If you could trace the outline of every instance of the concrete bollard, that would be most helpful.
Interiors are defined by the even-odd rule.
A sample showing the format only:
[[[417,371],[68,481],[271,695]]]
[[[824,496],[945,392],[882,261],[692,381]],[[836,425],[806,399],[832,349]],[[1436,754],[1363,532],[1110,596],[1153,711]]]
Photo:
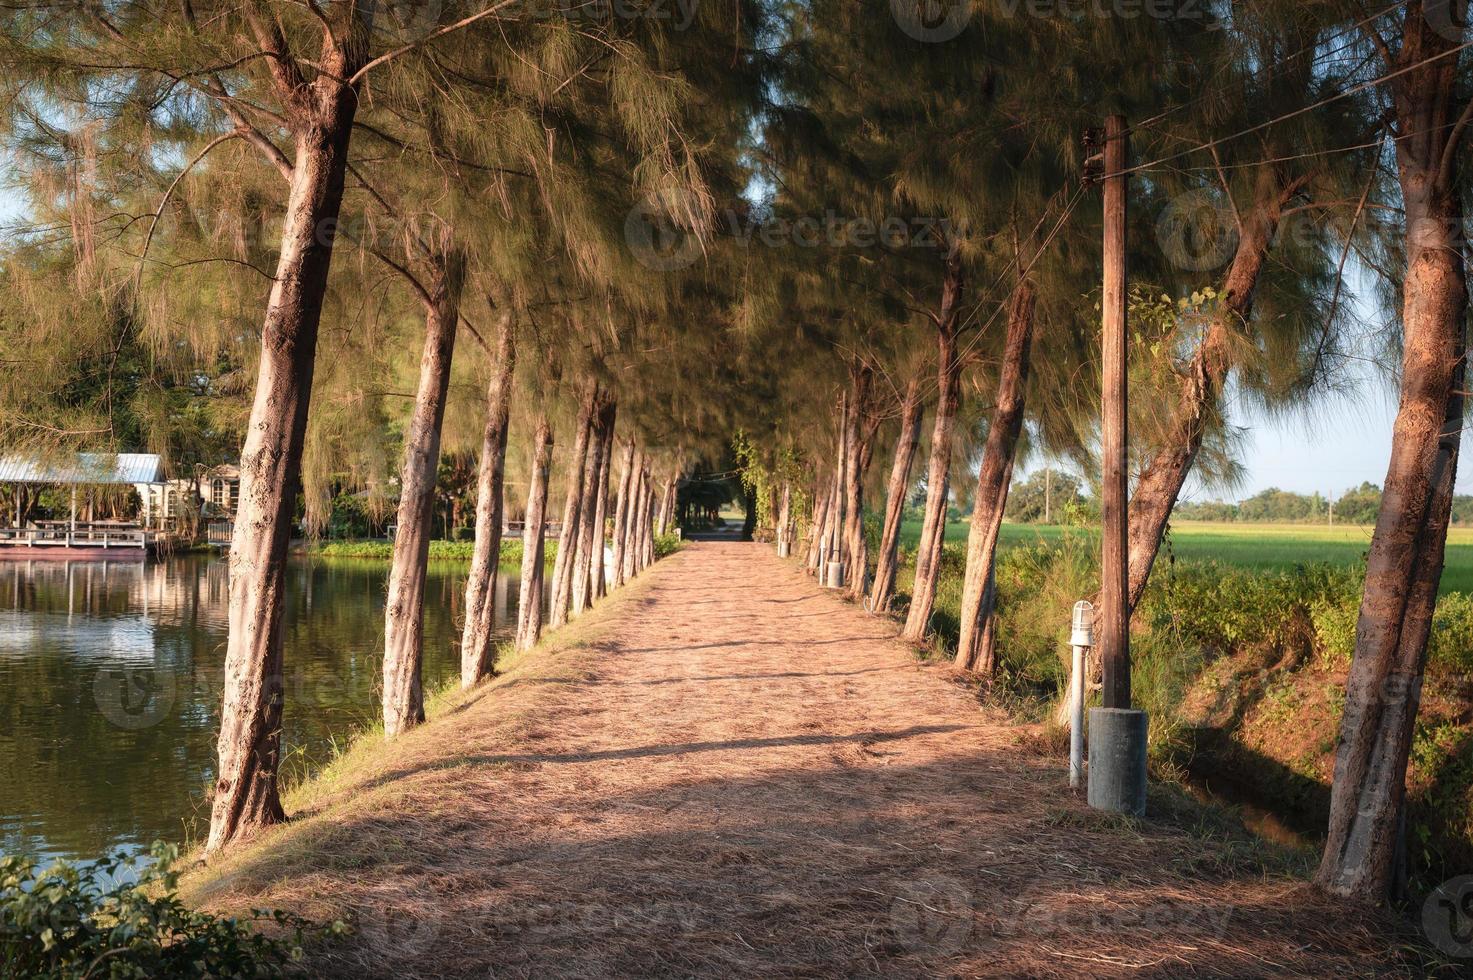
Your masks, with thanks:
[[[833,589],[838,589],[843,587],[844,579],[844,563],[837,561],[829,561],[826,566],[826,570],[825,587]]]
[[[1147,712],[1136,709],[1112,708],[1091,708],[1088,713],[1088,736],[1089,748],[1087,801],[1091,807],[1139,816],[1144,814],[1146,805],[1148,727]]]

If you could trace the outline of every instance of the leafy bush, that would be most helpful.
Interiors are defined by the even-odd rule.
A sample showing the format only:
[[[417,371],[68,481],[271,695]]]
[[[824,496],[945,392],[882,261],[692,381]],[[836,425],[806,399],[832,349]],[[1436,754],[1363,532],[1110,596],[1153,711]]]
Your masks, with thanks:
[[[684,544],[684,540],[681,535],[672,532],[664,535],[659,535],[654,538],[654,554],[657,559],[665,557],[678,551]]]
[[[1438,673],[1473,677],[1473,596],[1465,593],[1451,593],[1440,598],[1435,611],[1429,647],[1429,669]]]
[[[256,978],[280,976],[287,965],[300,958],[303,941],[309,936],[342,932],[341,922],[322,927],[283,912],[256,911],[245,921],[193,911],[177,898],[176,846],[154,843],[151,863],[140,867],[132,858],[103,860],[84,870],[62,861],[42,869],[33,858],[0,857],[0,976],[65,980],[100,977],[124,980],[185,977]],[[252,926],[269,924],[278,936],[262,935]]]

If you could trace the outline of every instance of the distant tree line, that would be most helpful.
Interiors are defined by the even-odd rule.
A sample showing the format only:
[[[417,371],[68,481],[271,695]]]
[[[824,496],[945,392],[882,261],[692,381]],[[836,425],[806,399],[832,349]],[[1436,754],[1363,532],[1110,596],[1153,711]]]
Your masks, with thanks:
[[[1173,512],[1177,520],[1306,523],[1330,523],[1332,506],[1334,523],[1371,525],[1375,523],[1382,502],[1382,489],[1374,483],[1364,481],[1360,486],[1346,491],[1332,502],[1317,492],[1307,495],[1275,488],[1266,489],[1237,503],[1217,501],[1179,502]],[[1473,523],[1473,495],[1457,495],[1453,499],[1451,520],[1456,524]]]
[[[1383,490],[1375,483],[1365,482],[1331,501],[1320,493],[1304,494],[1271,487],[1236,503],[1221,501],[1179,501],[1171,514],[1174,520],[1259,523],[1330,523],[1332,506],[1334,524],[1374,525],[1381,503]],[[1067,472],[1040,470],[1013,482],[1006,508],[1006,519],[1015,523],[1087,524],[1098,520],[1099,502],[1092,488],[1087,487],[1076,475]],[[1473,495],[1454,496],[1451,522],[1462,525],[1473,524]]]

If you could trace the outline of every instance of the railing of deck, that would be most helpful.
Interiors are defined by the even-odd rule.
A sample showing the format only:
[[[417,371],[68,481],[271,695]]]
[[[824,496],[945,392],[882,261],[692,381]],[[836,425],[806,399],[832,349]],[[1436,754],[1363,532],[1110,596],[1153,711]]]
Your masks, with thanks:
[[[121,548],[142,549],[146,547],[146,532],[140,528],[79,528],[75,529],[67,528],[0,528],[0,546],[44,548],[52,547],[101,548]]]

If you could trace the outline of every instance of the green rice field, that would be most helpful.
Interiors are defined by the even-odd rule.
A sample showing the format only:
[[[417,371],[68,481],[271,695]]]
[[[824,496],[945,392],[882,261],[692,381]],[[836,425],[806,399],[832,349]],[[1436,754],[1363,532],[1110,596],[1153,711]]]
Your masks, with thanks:
[[[1209,559],[1243,567],[1281,570],[1303,563],[1363,564],[1373,530],[1368,526],[1325,526],[1199,522],[1180,522],[1172,525],[1169,548],[1179,560]],[[1441,592],[1473,593],[1473,528],[1458,527],[1450,532]],[[1061,526],[1006,524],[1002,527],[1001,547],[1006,548],[1046,541],[1057,541],[1064,533],[1089,533]],[[955,522],[947,526],[946,541],[964,543],[969,529],[966,522]],[[906,547],[913,547],[919,537],[920,521],[908,521],[903,531]]]

